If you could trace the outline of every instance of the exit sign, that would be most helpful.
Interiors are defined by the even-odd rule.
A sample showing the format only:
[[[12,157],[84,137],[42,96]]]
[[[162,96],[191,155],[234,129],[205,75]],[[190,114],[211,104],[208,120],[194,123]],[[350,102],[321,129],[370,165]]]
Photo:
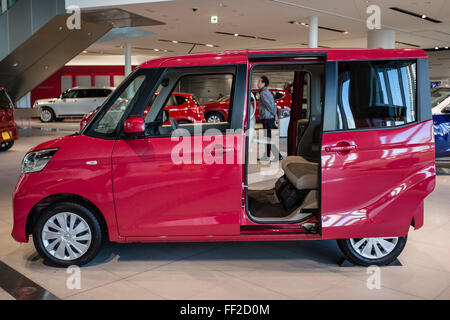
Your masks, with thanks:
[[[214,24],[218,23],[218,16],[211,16],[211,23]]]

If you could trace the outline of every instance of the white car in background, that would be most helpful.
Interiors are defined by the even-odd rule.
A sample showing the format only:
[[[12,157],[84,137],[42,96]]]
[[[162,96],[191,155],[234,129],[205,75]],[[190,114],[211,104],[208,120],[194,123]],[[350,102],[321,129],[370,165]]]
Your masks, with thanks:
[[[40,118],[41,122],[63,121],[65,117],[81,117],[100,106],[101,106],[108,96],[116,89],[112,87],[76,87],[67,90],[61,94],[59,98],[37,100],[34,104],[33,108],[39,108]]]

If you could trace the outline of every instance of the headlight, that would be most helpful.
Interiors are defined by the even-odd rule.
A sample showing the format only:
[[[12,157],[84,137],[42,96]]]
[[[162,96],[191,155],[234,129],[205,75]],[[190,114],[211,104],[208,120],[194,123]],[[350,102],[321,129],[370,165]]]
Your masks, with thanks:
[[[55,148],[56,149],[50,149],[35,151],[28,153],[25,157],[22,164],[22,173],[30,173],[37,172],[43,170],[48,163],[59,149]]]

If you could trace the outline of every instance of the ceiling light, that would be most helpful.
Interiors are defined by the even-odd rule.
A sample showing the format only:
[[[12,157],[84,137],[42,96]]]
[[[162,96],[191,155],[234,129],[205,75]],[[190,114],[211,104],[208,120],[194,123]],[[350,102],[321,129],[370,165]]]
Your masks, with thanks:
[[[342,30],[339,29],[322,26],[319,25],[318,28],[319,29],[335,32],[336,32],[344,34],[348,34],[348,31]],[[290,24],[300,25],[308,28],[309,26],[309,24],[304,22],[301,22],[289,21]]]
[[[435,47],[435,50],[438,50],[439,48],[440,47]]]
[[[390,7],[389,9],[405,14],[419,18],[435,23],[442,23],[442,21],[435,19],[429,17],[423,14],[421,14],[406,10],[401,8],[395,7]]]
[[[218,45],[210,44],[198,43],[183,41],[170,40],[164,39],[160,39],[157,41],[172,43],[181,44],[201,46],[215,47],[219,47]],[[171,52],[170,50],[167,52]]]
[[[14,62],[13,67],[17,67],[19,64],[20,63],[15,63]]]
[[[226,32],[217,31],[214,33],[218,34],[231,36],[238,37],[249,38],[257,40],[275,41],[277,40],[275,39],[274,39],[262,37],[251,35],[247,35],[235,33],[232,33]]]
[[[445,49],[449,49],[449,47],[447,46],[445,46]]]
[[[83,51],[84,55],[85,54],[89,52],[86,50]]]
[[[400,44],[413,47],[418,48],[420,48],[420,46],[415,44],[405,42],[399,41],[394,41],[398,44]]]

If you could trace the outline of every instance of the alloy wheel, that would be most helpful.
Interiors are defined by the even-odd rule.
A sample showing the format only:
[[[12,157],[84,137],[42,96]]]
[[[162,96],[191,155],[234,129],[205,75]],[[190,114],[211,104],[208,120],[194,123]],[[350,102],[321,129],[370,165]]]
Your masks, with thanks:
[[[214,115],[210,115],[207,120],[208,123],[217,123],[222,121],[220,117],[218,115],[212,114]]]
[[[45,122],[49,122],[52,118],[52,114],[50,110],[45,109],[41,111],[41,119]]]

